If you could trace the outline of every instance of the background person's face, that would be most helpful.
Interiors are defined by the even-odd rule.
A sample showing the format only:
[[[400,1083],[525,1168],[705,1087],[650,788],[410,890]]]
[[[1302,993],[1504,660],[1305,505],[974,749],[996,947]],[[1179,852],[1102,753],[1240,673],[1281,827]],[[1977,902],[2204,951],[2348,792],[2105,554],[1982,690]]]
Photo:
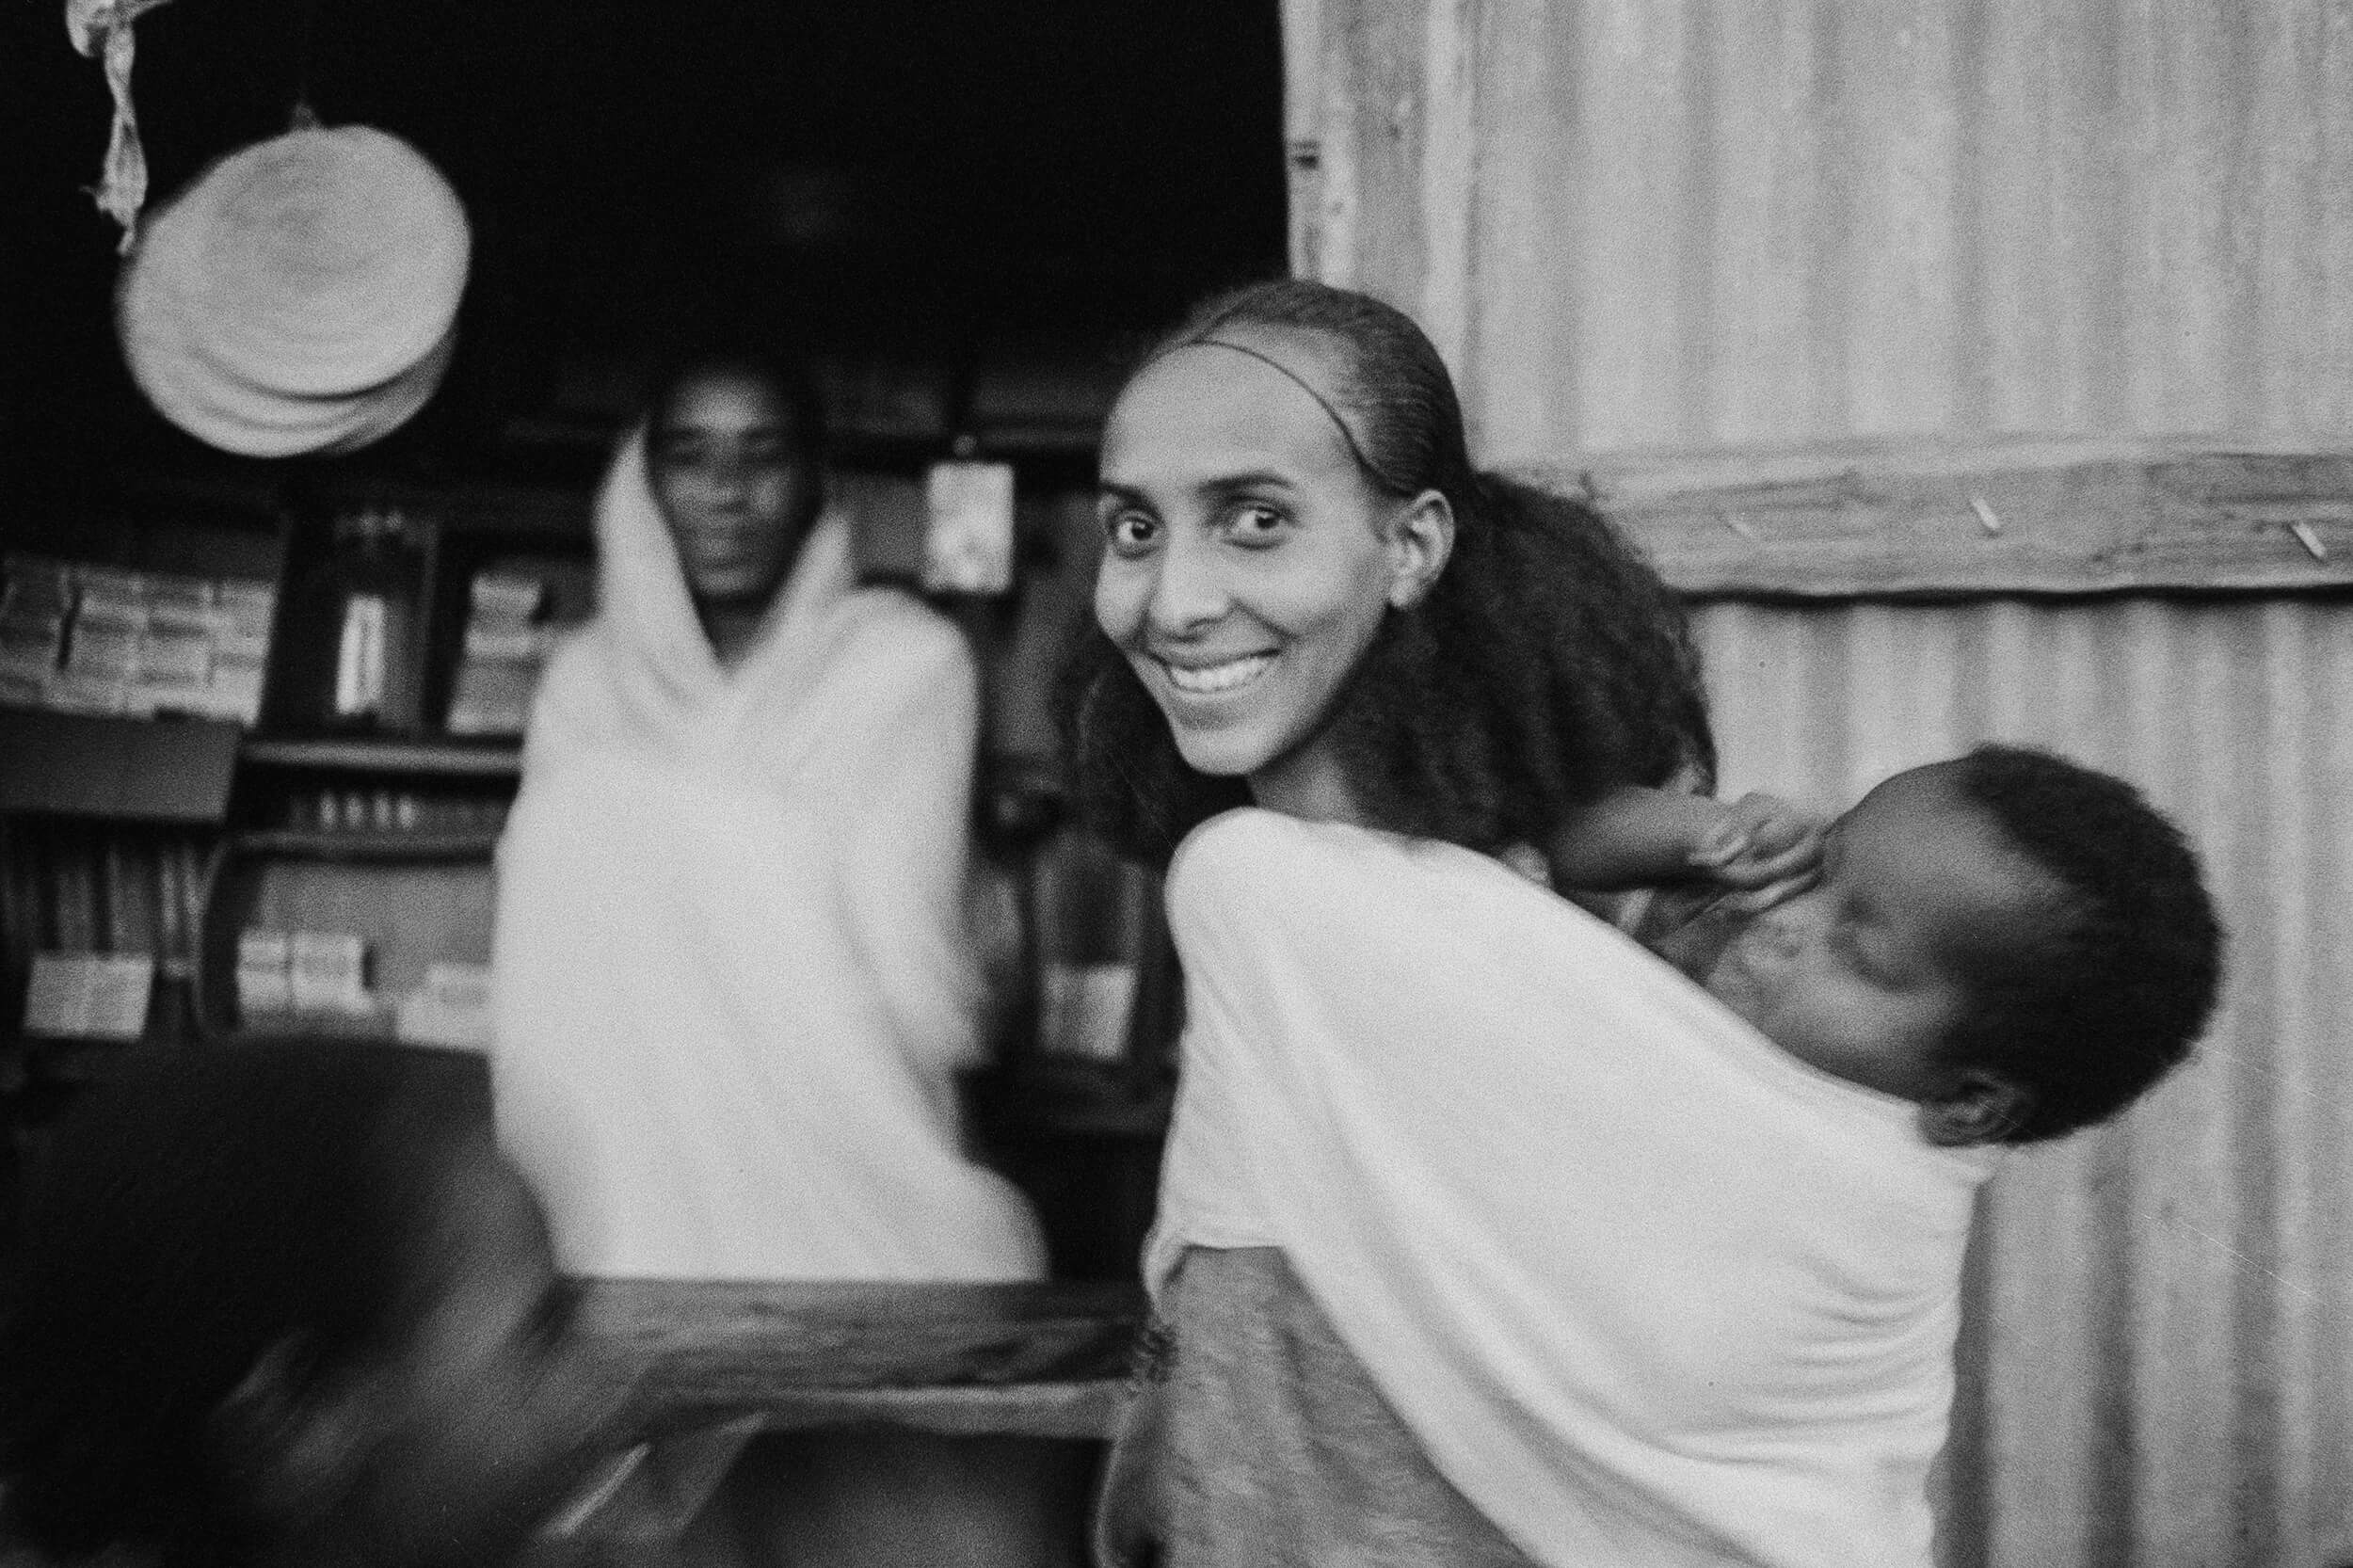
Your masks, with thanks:
[[[673,537],[690,591],[699,602],[759,603],[772,596],[789,569],[812,517],[818,480],[786,407],[768,384],[748,373],[715,369],[684,380],[656,415],[648,435],[648,477]]]
[[[1395,568],[1381,528],[1389,504],[1362,473],[1330,416],[1304,390],[1271,366],[1225,347],[1203,345],[1176,349],[1148,367],[1124,391],[1107,424],[1101,454],[1099,514],[1107,540],[1095,601],[1099,627],[1123,652],[1165,715],[1181,757],[1201,773],[1249,777],[1261,803],[1284,809],[1283,791],[1331,763],[1319,744],[1342,686],[1372,640],[1387,607]]]

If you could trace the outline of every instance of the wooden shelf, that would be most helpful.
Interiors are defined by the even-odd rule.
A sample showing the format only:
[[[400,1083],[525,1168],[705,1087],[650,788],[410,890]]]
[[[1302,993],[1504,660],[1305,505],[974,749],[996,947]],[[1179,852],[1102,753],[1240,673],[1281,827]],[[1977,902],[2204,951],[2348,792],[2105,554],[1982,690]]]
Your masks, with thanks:
[[[292,1011],[253,1016],[232,1028],[208,1032],[207,1044],[221,1048],[289,1040],[335,1040],[375,1045],[407,1044],[396,1039],[394,1016],[388,1013],[358,1015]]]
[[[25,1049],[13,1088],[57,1085],[72,1086],[102,1081],[126,1053],[139,1048],[141,1042],[112,1037],[71,1035],[27,1031],[17,1036]]]
[[[221,721],[176,717],[158,719],[81,714],[33,709],[0,709],[0,810],[45,812],[155,822],[213,824],[224,816],[238,744],[236,726]]]
[[[254,765],[330,772],[497,778],[519,778],[521,760],[520,742],[509,738],[385,737],[287,737],[249,736],[238,747],[238,760]]]
[[[408,861],[480,859],[488,857],[497,844],[501,830],[483,828],[433,832],[390,830],[269,829],[243,831],[234,835],[234,847],[243,852],[334,859]]]

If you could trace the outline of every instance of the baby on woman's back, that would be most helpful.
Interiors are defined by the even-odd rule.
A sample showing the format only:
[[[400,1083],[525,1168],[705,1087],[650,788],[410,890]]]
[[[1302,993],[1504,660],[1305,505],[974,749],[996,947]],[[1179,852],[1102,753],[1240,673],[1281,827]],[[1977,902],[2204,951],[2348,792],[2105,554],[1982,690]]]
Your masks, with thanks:
[[[1891,776],[1828,827],[1815,881],[1759,912],[1734,897],[1657,942],[1659,951],[1786,1052],[1834,1077],[1917,1103],[1923,1135],[1941,1144],[2023,1143],[2059,1136],[2115,1115],[2185,1058],[2212,1010],[2223,941],[2194,856],[2177,829],[2123,781],[2040,750],[1988,746]]]

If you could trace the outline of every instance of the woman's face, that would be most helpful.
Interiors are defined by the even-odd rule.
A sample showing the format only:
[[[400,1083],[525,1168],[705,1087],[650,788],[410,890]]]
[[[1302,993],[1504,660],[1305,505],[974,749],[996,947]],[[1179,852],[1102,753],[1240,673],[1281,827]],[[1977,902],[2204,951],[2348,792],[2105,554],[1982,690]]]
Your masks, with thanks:
[[[670,529],[691,593],[699,602],[729,604],[764,602],[782,582],[814,515],[819,479],[787,406],[765,380],[748,372],[720,368],[696,374],[680,383],[648,427],[647,457],[649,483]]]
[[[1246,776],[1259,804],[1309,815],[1334,815],[1308,803],[1344,786],[1321,739],[1338,694],[1393,603],[1407,603],[1422,584],[1399,528],[1405,505],[1380,493],[1362,472],[1330,414],[1288,376],[1247,354],[1212,344],[1178,347],[1146,367],[1124,391],[1108,420],[1100,456],[1098,514],[1107,538],[1095,600],[1097,621],[1161,708],[1185,762],[1205,774]]]

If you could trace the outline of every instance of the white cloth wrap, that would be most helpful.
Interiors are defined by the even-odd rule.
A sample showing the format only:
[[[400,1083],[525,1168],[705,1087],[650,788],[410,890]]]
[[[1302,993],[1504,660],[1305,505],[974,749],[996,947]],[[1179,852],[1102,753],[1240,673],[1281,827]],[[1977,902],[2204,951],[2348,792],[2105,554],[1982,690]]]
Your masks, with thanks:
[[[979,693],[972,659],[956,629],[904,593],[855,585],[846,520],[829,515],[813,529],[754,647],[734,670],[722,669],[698,622],[633,437],[618,454],[598,501],[599,616],[558,652],[534,704],[520,792],[498,853],[493,1077],[500,1136],[548,1198],[560,1259],[572,1272],[618,1276],[996,1280],[1036,1276],[1043,1248],[1027,1207],[1009,1185],[961,1157],[952,1075],[979,1051],[984,995],[961,914]]]
[[[1562,1568],[1684,1568],[1732,1563],[1813,1568],[1928,1568],[1932,1532],[1925,1482],[1947,1429],[1962,1255],[1989,1153],[1931,1147],[1917,1133],[1911,1105],[1824,1076],[1785,1054],[1651,953],[1496,862],[1453,847],[1244,810],[1207,824],[1179,848],[1167,894],[1190,989],[1182,1083],[1146,1273],[1158,1287],[1188,1245],[1277,1245],[1444,1476],[1529,1554]]]

